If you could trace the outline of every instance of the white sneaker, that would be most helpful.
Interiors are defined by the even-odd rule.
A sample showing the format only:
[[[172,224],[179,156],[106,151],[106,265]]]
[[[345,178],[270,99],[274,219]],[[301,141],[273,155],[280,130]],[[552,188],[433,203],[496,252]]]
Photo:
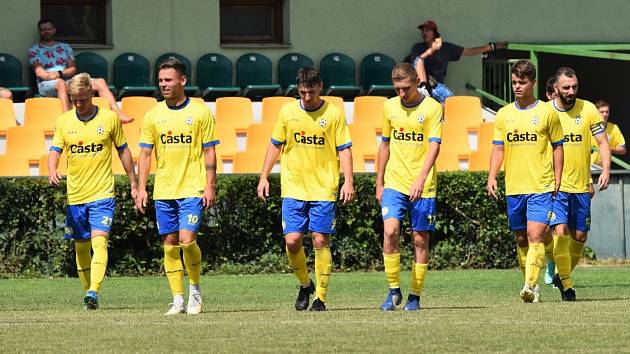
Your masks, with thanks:
[[[526,303],[531,303],[534,301],[535,297],[534,289],[529,285],[525,284],[520,294],[521,299]]]
[[[164,314],[167,315],[174,315],[181,314],[185,313],[185,311],[183,303],[171,303],[170,306],[169,310]]]
[[[189,296],[189,298],[187,308],[187,314],[196,315],[202,312],[202,302],[201,293],[199,292],[191,292]]]
[[[540,301],[541,293],[540,287],[539,287],[537,283],[533,290],[534,294],[534,298],[532,302],[534,303],[538,303]]]

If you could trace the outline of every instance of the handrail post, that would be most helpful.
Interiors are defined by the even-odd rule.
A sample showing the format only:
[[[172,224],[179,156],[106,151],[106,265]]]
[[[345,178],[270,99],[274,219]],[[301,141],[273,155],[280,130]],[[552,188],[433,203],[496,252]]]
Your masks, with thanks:
[[[538,58],[537,54],[534,50],[530,50],[530,59],[536,69],[536,78],[535,76],[536,83],[534,86],[534,97],[539,97],[538,92],[539,75]]]

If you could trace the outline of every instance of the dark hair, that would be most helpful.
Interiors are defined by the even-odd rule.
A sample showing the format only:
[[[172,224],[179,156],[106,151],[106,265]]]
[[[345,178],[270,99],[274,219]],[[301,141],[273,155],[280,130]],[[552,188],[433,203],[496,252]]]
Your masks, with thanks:
[[[319,69],[314,67],[302,67],[297,70],[296,76],[296,85],[304,87],[313,87],[318,85],[322,83],[320,75]]]
[[[392,76],[392,81],[399,81],[408,78],[414,83],[418,78],[417,73],[415,69],[411,64],[407,63],[397,63],[392,70],[391,78]]]
[[[530,60],[525,59],[521,59],[514,64],[511,69],[511,73],[519,78],[527,78],[534,82],[536,75],[536,68]]]
[[[54,21],[52,19],[48,18],[42,18],[38,21],[37,26],[38,30],[39,28],[42,24],[48,23],[52,24],[53,27],[56,27]]]
[[[554,93],[555,91],[554,86],[556,82],[556,77],[554,76],[550,77],[549,77],[546,82],[546,93],[549,94]]]
[[[555,74],[556,82],[561,76],[565,76],[571,78],[576,77],[576,71],[569,67],[562,67],[558,69]]]
[[[603,100],[599,100],[595,102],[596,109],[597,108],[605,107],[610,107],[610,104],[607,102]]]
[[[176,58],[171,57],[160,63],[158,70],[159,71],[166,69],[173,69],[181,76],[185,76],[186,74],[186,65],[178,59]]]

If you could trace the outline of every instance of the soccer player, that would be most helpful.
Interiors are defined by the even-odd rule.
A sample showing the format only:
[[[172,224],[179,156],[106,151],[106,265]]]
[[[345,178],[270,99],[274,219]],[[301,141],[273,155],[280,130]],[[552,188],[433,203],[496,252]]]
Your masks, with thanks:
[[[611,154],[623,156],[627,153],[624,137],[616,124],[609,122],[610,108],[610,104],[602,100],[598,100],[595,104],[602,118],[606,134],[609,140],[609,143]],[[602,165],[602,160],[599,151],[592,149],[591,162],[593,164]],[[591,140],[592,147],[597,147],[597,141]]]
[[[552,208],[552,199],[559,191],[562,173],[564,138],[558,116],[554,109],[536,99],[533,94],[536,74],[536,67],[529,60],[519,60],[511,68],[511,82],[516,101],[500,109],[496,116],[492,151],[487,186],[488,195],[497,199],[497,184],[496,177],[504,160],[507,207],[509,226],[515,232],[519,265],[525,277],[525,283],[519,295],[524,302],[537,302],[539,298],[538,278],[544,263],[545,251],[544,236],[547,231]]]
[[[384,311],[392,311],[402,302],[402,294],[400,287],[400,225],[406,214],[410,214],[415,255],[412,268],[411,290],[403,310],[420,310],[420,296],[428,266],[430,232],[435,232],[436,210],[436,194],[437,178],[435,163],[440,150],[442,122],[442,108],[440,103],[415,89],[420,82],[414,66],[403,62],[394,67],[392,73],[392,81],[398,96],[387,100],[384,105],[382,139],[378,153],[378,168],[376,180],[376,197],[381,205],[384,228],[383,252],[385,272],[389,286],[389,292],[380,309]]]
[[[220,142],[215,138],[215,122],[211,111],[204,104],[186,97],[184,89],[187,80],[185,64],[176,59],[169,59],[159,65],[158,76],[159,87],[165,99],[147,113],[143,121],[140,141],[141,151],[139,161],[139,186],[136,208],[144,214],[148,199],[146,184],[151,162],[151,154],[155,146],[157,165],[154,186],[153,197],[155,204],[158,233],[163,237],[164,257],[164,267],[173,297],[173,301],[165,315],[174,315],[182,313],[199,314],[202,310],[202,298],[200,289],[201,251],[196,241],[202,218],[203,208],[207,209],[213,205],[215,197],[216,162],[215,145]],[[186,311],[184,307],[184,275],[180,251],[183,251],[183,261],[189,275],[189,297]]]
[[[553,277],[553,283],[559,290],[564,301],[575,301],[576,296],[570,273],[580,260],[590,226],[590,207],[593,189],[590,167],[591,135],[597,141],[602,158],[602,170],[598,180],[599,190],[607,189],[610,172],[610,148],[605,132],[602,119],[596,107],[590,102],[577,98],[578,80],[574,69],[563,67],[557,70],[555,88],[557,97],[547,104],[557,111],[564,135],[564,163],[560,190],[553,203],[553,212],[550,224],[553,229],[554,256],[558,273]]]
[[[318,68],[304,67],[298,70],[296,78],[300,99],[284,105],[281,109],[266,154],[257,189],[258,197],[265,201],[269,194],[268,176],[276,160],[282,154],[281,165],[282,226],[289,263],[300,284],[300,289],[295,304],[296,310],[301,311],[308,309],[311,294],[315,291],[315,287],[308,273],[303,243],[304,234],[310,230],[315,254],[316,298],[310,307],[310,311],[326,311],[325,303],[332,269],[332,257],[330,249],[330,235],[335,233],[336,202],[338,193],[340,163],[344,174],[344,182],[339,192],[339,198],[344,204],[351,202],[354,198],[352,167],[351,141],[343,113],[331,103],[323,100],[320,96],[323,85]]]
[[[553,239],[550,233],[548,231],[545,236],[545,244],[547,255],[547,263],[546,270],[544,276],[544,280],[546,284],[552,284],[555,273],[556,266],[553,257]],[[555,99],[556,95],[555,89],[554,85],[556,81],[555,75],[548,78],[546,82],[545,90],[545,94],[547,101],[551,101]],[[548,253],[551,252],[551,254]]]
[[[68,92],[74,108],[64,113],[58,118],[48,160],[49,175],[48,180],[51,185],[58,186],[61,178],[57,170],[61,153],[66,150],[68,169],[67,186],[68,202],[65,232],[64,238],[74,240],[78,275],[86,293],[84,299],[85,309],[95,310],[99,307],[98,295],[106,270],[108,258],[108,238],[113,220],[115,207],[114,190],[114,178],[112,172],[112,150],[116,149],[130,183],[132,197],[136,198],[137,184],[132,157],[124,136],[120,120],[114,111],[102,109],[92,104],[91,78],[87,73],[79,73],[68,82]]]

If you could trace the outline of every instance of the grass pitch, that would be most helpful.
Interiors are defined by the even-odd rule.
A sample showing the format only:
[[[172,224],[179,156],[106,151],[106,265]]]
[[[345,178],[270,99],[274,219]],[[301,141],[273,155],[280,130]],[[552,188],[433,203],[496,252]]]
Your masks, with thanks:
[[[575,275],[578,302],[572,303],[560,302],[558,291],[544,285],[542,303],[524,305],[518,295],[522,286],[520,272],[513,270],[429,271],[421,302],[424,309],[411,313],[400,311],[384,313],[378,309],[386,294],[386,282],[383,273],[342,273],[333,275],[327,303],[329,311],[324,313],[297,312],[292,308],[297,291],[293,275],[223,276],[204,276],[202,282],[205,312],[198,316],[164,317],[170,298],[166,280],[162,277],[128,278],[106,278],[100,295],[101,309],[89,312],[81,310],[83,293],[78,279],[0,279],[0,352],[311,352],[558,352],[630,352],[630,266],[577,268]],[[407,295],[409,273],[403,273],[403,292]]]

